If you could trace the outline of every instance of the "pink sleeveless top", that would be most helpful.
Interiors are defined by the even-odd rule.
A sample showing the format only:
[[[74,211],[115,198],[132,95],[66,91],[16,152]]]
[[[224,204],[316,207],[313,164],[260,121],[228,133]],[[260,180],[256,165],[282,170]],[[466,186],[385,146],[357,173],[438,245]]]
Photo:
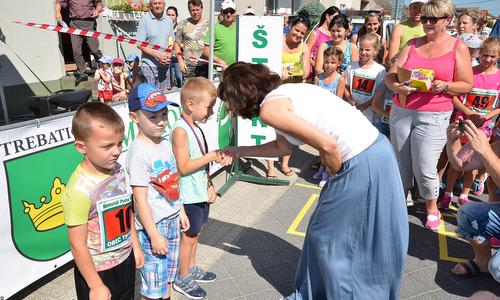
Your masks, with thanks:
[[[317,57],[317,53],[320,45],[324,42],[330,41],[332,38],[326,34],[322,32],[319,28],[317,28],[313,31],[316,33],[316,39],[310,51],[311,58],[315,61],[316,57]]]
[[[458,44],[458,40],[455,41],[452,51],[440,56],[428,58],[420,56],[416,51],[416,38],[412,42],[408,57],[403,67],[410,70],[421,68],[433,70],[435,72],[435,76],[434,80],[441,80],[447,82],[453,81],[455,73],[456,51]],[[435,112],[452,111],[453,109],[452,96],[444,93],[438,94],[433,94],[431,90],[430,92],[415,92],[409,95],[407,99],[405,108],[413,110]],[[397,106],[401,106],[397,93],[393,101]]]

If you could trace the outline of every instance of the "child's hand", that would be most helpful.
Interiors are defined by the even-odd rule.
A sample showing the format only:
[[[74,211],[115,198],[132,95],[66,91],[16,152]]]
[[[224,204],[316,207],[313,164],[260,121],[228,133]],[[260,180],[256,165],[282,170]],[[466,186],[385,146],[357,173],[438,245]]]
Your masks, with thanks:
[[[103,284],[99,286],[90,290],[89,295],[89,300],[110,300],[111,298],[111,294],[108,288]]]
[[[459,129],[459,120],[462,121],[462,117],[458,117],[458,119],[451,123],[447,129],[447,135],[448,141],[454,142],[455,141],[460,138],[463,134]]]
[[[208,203],[212,204],[215,203],[217,196],[217,194],[213,185],[210,185],[208,188]]]
[[[151,239],[151,244],[153,251],[154,254],[159,255],[164,255],[168,254],[168,241],[162,236],[158,233],[157,236],[152,236]]]
[[[139,248],[139,249],[134,248],[133,251],[134,251],[134,255],[136,267],[136,269],[139,269],[143,267],[144,265],[145,259],[143,251]]]
[[[181,210],[180,215],[180,220],[181,230],[182,232],[186,232],[190,228],[190,224],[189,219],[183,210]]]

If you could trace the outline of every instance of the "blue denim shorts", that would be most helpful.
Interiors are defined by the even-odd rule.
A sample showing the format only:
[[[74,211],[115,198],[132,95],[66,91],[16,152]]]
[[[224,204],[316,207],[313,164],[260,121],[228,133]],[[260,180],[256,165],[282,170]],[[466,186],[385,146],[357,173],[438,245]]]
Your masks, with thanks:
[[[466,238],[469,238],[480,242],[493,237],[500,238],[500,203],[493,203],[475,202],[462,206],[458,211],[457,217],[458,227],[457,231],[460,235]]]

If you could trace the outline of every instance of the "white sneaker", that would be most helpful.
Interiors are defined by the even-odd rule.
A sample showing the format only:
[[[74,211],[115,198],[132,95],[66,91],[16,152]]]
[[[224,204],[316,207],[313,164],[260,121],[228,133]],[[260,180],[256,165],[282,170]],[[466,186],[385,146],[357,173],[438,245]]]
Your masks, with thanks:
[[[321,164],[317,172],[313,174],[313,179],[322,179],[322,176],[325,171],[325,167],[322,165]]]
[[[318,186],[322,188],[326,184],[330,177],[329,173],[326,171],[324,172],[323,172],[321,180],[318,185]]]
[[[411,207],[414,206],[414,201],[413,201],[411,193],[408,193],[407,197],[406,198],[406,203],[407,207]]]

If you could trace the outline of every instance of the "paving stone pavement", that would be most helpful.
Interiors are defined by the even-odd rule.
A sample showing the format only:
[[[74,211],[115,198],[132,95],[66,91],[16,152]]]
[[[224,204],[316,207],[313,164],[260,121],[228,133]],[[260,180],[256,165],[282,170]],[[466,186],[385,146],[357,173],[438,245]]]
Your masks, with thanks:
[[[315,161],[314,150],[308,147],[302,147],[293,151],[291,166],[299,176],[289,178],[279,173],[280,178],[293,180],[289,187],[268,186],[239,182],[211,207],[210,218],[200,239],[197,261],[198,265],[217,274],[218,278],[215,282],[201,285],[207,292],[207,299],[256,299],[261,300],[282,298],[291,293],[294,276],[301,249],[308,220],[315,206],[319,189],[315,187],[317,182],[313,180],[310,165]],[[456,225],[453,211],[443,217],[445,231],[437,233],[425,229],[423,225],[425,218],[425,205],[417,205],[409,209],[410,241],[401,291],[401,299],[465,299],[476,291],[487,290],[500,295],[500,285],[492,279],[462,279],[454,276],[449,272],[458,259],[472,258],[472,251],[464,240],[453,235]],[[68,270],[44,285],[27,290],[16,298],[58,300],[75,299],[72,270]],[[264,175],[264,164],[255,160],[250,173]],[[220,186],[224,180],[224,175],[216,176],[215,185]],[[174,291],[171,299],[188,299]],[[140,280],[137,276],[137,291],[140,286]],[[484,201],[487,197],[481,196],[477,201]],[[137,293],[136,298],[141,299]]]

